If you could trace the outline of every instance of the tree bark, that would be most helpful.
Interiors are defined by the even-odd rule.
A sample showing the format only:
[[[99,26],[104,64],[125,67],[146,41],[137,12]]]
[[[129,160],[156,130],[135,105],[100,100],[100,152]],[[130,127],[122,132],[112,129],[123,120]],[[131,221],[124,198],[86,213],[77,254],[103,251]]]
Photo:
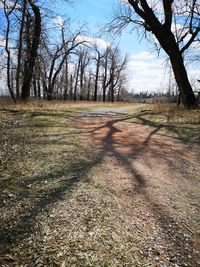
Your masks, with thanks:
[[[35,17],[34,26],[33,39],[30,51],[28,58],[25,63],[24,76],[21,95],[22,100],[27,101],[30,95],[30,85],[32,78],[35,61],[37,56],[37,52],[39,44],[41,31],[41,20],[40,9],[34,4],[32,0],[30,0],[28,1],[31,6],[32,9]]]
[[[11,85],[10,75],[10,71],[11,57],[9,46],[9,41],[10,25],[10,21],[9,16],[13,11],[17,3],[17,1],[16,1],[12,9],[7,13],[6,10],[6,6],[4,1],[4,12],[6,19],[7,23],[6,32],[6,39],[5,50],[7,54],[7,72],[7,84],[9,92],[14,102],[16,103],[16,99]]]
[[[40,77],[38,77],[37,80],[38,96],[38,99],[41,99],[41,88],[40,81]]]
[[[76,72],[76,77],[74,91],[74,101],[78,100],[77,99],[77,92],[78,82],[80,67],[81,61],[79,57],[78,64]]]
[[[195,96],[188,78],[187,72],[185,67],[183,57],[178,45],[175,40],[174,36],[171,32],[171,31],[166,30],[162,30],[159,34],[155,30],[155,34],[157,38],[161,45],[161,46],[168,55],[171,63],[175,79],[179,89],[180,95],[183,105],[187,108],[194,106],[196,101]]]
[[[179,89],[182,102],[185,107],[189,108],[195,105],[196,99],[188,78],[187,74],[183,61],[182,55],[177,50],[177,53],[173,53],[169,55],[170,60],[176,81]]]
[[[107,101],[106,100],[106,90],[108,85],[107,84],[107,78],[108,62],[108,48],[105,55],[104,69],[103,84],[103,102]]]
[[[37,84],[35,74],[32,81],[33,83],[33,88],[34,98],[37,98]]]
[[[100,63],[100,53],[98,53],[97,63],[95,64],[97,64],[96,67],[95,83],[94,98],[95,103],[97,100],[98,86],[99,73]]]
[[[20,97],[20,80],[21,66],[22,50],[23,33],[24,28],[25,16],[27,0],[23,0],[23,4],[22,13],[20,29],[19,34],[18,50],[17,61],[16,78],[16,98],[19,99]]]
[[[66,57],[65,66],[65,77],[64,92],[64,100],[67,100],[68,91],[69,83],[69,77],[68,64],[68,60]]]

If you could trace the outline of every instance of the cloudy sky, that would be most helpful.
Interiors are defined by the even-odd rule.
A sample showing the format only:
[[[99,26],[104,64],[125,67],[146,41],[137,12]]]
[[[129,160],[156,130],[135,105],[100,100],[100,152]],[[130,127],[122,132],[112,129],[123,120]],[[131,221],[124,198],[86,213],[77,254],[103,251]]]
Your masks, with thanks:
[[[136,92],[142,91],[157,92],[163,92],[167,87],[169,83],[169,74],[168,76],[169,65],[166,60],[165,54],[161,52],[159,56],[153,49],[152,44],[148,43],[144,38],[141,41],[141,36],[138,35],[137,31],[133,31],[134,26],[132,26],[123,31],[122,35],[114,37],[116,45],[118,42],[123,54],[128,54],[127,74],[128,78],[128,90]],[[51,6],[58,14],[56,23],[61,23],[62,21],[61,17],[72,17],[72,23],[82,25],[83,23],[87,24],[90,34],[95,35],[99,29],[99,25],[102,25],[112,19],[113,10],[116,10],[116,6],[119,0],[103,0],[99,1],[89,0],[73,0],[71,4],[62,5],[60,1],[54,1]],[[190,66],[189,75],[193,81],[200,77],[200,71],[196,64],[195,66]],[[102,36],[98,39],[98,43],[105,46],[106,44],[104,34],[104,30],[102,29]]]
[[[124,31],[120,37],[115,37],[115,41],[118,42],[123,54],[128,54],[129,60],[127,66],[128,84],[129,90],[136,92],[140,91],[159,92],[165,91],[169,83],[169,65],[163,52],[161,52],[159,57],[150,43],[143,38],[142,41],[136,30],[134,32],[130,27]],[[98,24],[99,26],[112,19],[113,10],[116,10],[116,5],[119,0],[100,0],[102,1],[86,0],[82,1],[74,0],[72,5],[68,6],[67,10],[58,7],[59,10],[63,15],[68,14],[76,21],[80,21],[80,23],[86,22],[91,32],[96,33]],[[198,67],[196,66],[189,68],[189,76],[194,80],[199,77],[200,79],[200,72]],[[104,34],[103,29],[101,34]]]

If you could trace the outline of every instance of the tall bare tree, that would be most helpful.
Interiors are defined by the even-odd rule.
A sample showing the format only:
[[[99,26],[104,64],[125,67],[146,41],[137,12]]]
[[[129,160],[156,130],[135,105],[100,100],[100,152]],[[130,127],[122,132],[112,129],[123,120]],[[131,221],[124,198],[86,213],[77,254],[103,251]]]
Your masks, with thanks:
[[[21,96],[22,100],[28,100],[28,99],[30,95],[30,86],[33,74],[33,71],[38,53],[38,48],[40,40],[41,28],[41,16],[39,7],[36,5],[34,0],[27,0],[30,5],[32,9],[34,16],[34,23],[33,28],[32,41],[30,45],[30,50],[28,50],[27,57],[25,61],[24,68],[23,84],[22,85]]]
[[[67,37],[67,41],[64,35],[63,30],[64,28],[64,24],[61,30],[62,32],[62,42],[59,46],[57,43],[55,51],[53,51],[53,53],[48,49],[50,57],[51,57],[51,63],[48,78],[48,91],[47,98],[48,100],[52,100],[55,83],[58,76],[63,67],[64,63],[66,63],[66,61],[69,55],[73,53],[76,53],[75,49],[79,46],[85,44],[86,42],[82,40],[78,40],[82,30],[78,30],[75,34],[73,33],[69,33],[71,34]]]
[[[96,56],[92,58],[95,60],[96,64],[95,82],[94,95],[94,99],[95,103],[97,101],[98,87],[99,75],[101,63],[101,59],[104,57],[104,53],[103,55],[97,45],[96,43],[94,46],[94,50],[96,54]]]
[[[16,100],[11,83],[11,75],[10,71],[11,67],[11,53],[9,45],[9,40],[10,28],[11,24],[10,17],[15,9],[16,6],[18,1],[14,1],[13,6],[9,1],[5,0],[4,1],[0,1],[3,3],[4,13],[6,20],[7,26],[6,24],[5,37],[5,50],[7,54],[6,75],[7,73],[7,84],[9,92],[11,96],[14,101],[15,103],[16,101]]]
[[[16,76],[16,98],[19,99],[20,97],[20,80],[21,68],[22,58],[23,40],[23,36],[25,25],[26,8],[27,4],[27,0],[23,0],[22,3],[21,15],[20,22],[20,28],[19,32],[18,47],[17,59]]]
[[[156,0],[149,1],[145,0],[129,0],[125,2],[124,9],[121,9],[122,13],[115,17],[111,24],[115,30],[122,30],[128,24],[133,23],[138,25],[148,32],[152,33],[156,38],[162,48],[167,54],[171,63],[176,82],[177,82],[183,104],[187,108],[195,105],[195,96],[189,81],[183,58],[185,52],[194,42],[199,40],[200,26],[200,5],[199,0]],[[180,28],[177,32],[177,29],[180,25]],[[175,26],[176,30],[173,29]]]
[[[118,82],[122,82],[121,75],[126,66],[127,61],[127,57],[126,55],[122,61],[120,58],[120,52],[117,46],[116,48],[111,49],[111,54],[110,52],[111,58],[110,56],[111,64],[110,69],[109,88],[109,93],[110,101],[113,102],[114,102],[114,96],[116,87],[121,83]],[[120,90],[120,88],[117,89]]]

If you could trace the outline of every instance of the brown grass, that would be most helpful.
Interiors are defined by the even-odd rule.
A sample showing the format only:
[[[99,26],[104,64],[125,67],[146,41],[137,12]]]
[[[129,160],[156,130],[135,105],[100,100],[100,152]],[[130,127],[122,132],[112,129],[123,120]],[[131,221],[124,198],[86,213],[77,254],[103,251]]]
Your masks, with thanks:
[[[183,107],[177,107],[177,105],[175,104],[152,104],[149,109],[161,117],[160,118],[168,122],[175,122],[190,123],[197,122],[195,123],[200,123],[200,109],[189,109],[191,110],[186,109]]]
[[[89,135],[80,135],[79,128],[74,128],[70,119],[74,111],[100,107],[127,105],[123,103],[109,104],[88,102],[40,101],[32,101],[28,103],[19,103],[15,105],[1,100],[1,109],[21,111],[17,112],[0,111],[0,162],[1,214],[0,238],[2,242],[0,249],[0,266],[56,266],[108,266],[112,267],[121,266],[161,266],[156,264],[140,265],[138,259],[148,257],[145,261],[153,261],[148,255],[143,257],[139,249],[135,223],[131,225],[126,214],[129,210],[124,209],[127,204],[121,197],[118,191],[114,191],[114,179],[111,187],[104,182],[111,177],[119,178],[120,186],[128,180],[123,178],[121,183],[119,168],[123,168],[124,164],[110,160],[102,161],[102,151],[98,151],[97,146],[93,151],[89,145],[90,140]],[[179,118],[175,116],[166,123],[166,117],[173,106],[161,105],[145,105],[129,105],[131,117],[145,127],[153,127],[159,135],[163,129],[163,133],[176,134],[186,138],[194,131],[192,138],[196,137],[196,132],[191,128],[183,135],[182,127],[175,132],[179,123],[175,123],[175,128],[169,128],[171,121]],[[194,120],[198,122],[198,116],[192,114],[197,111],[180,111],[180,116],[186,117],[188,121]],[[93,118],[91,118],[91,126],[95,127]],[[135,129],[132,127],[131,134],[135,135]],[[132,211],[134,205],[130,204],[130,211]],[[130,130],[125,128],[125,132]],[[126,196],[126,191],[122,191]]]
[[[106,107],[110,107],[123,106],[128,104],[123,102],[110,103],[106,102],[106,103],[101,102],[87,101],[67,101],[55,100],[51,101],[41,100],[31,100],[27,102],[19,102],[15,104],[10,98],[1,97],[0,100],[0,109],[4,109],[21,110],[27,110],[31,111],[36,110],[60,110],[60,111],[68,109],[79,109],[83,110],[84,109],[88,109]]]

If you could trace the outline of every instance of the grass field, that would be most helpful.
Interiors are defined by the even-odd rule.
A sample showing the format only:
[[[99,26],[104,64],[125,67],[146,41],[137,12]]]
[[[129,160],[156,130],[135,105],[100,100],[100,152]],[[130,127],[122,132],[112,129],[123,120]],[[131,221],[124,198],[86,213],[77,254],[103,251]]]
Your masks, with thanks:
[[[120,203],[120,197],[109,189],[98,182],[98,166],[101,153],[97,150],[92,149],[89,145],[88,140],[83,138],[73,120],[82,110],[124,107],[128,104],[122,103],[115,104],[73,103],[56,102],[49,103],[41,101],[15,105],[2,102],[0,110],[0,156],[1,220],[0,237],[2,241],[0,259],[1,266],[125,266],[145,266],[140,264],[141,252],[138,245],[138,241],[129,223],[125,218]],[[157,134],[172,136],[189,144],[198,144],[200,140],[199,133],[200,114],[199,110],[192,111],[178,110],[175,106],[157,105],[128,105],[128,109],[122,116],[130,121],[136,122],[145,127],[154,129]]]

